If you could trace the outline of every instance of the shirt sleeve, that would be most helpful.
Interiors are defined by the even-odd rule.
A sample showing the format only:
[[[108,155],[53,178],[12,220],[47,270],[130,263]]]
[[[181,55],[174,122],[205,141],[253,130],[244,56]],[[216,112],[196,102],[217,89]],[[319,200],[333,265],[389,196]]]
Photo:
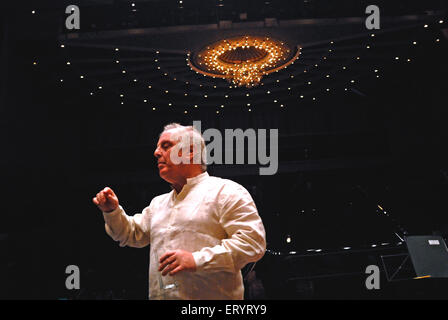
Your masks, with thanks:
[[[150,242],[149,224],[150,206],[144,209],[142,213],[136,214],[133,216],[128,216],[120,205],[117,209],[109,213],[103,212],[105,223],[105,228],[106,232],[113,240],[118,241],[121,247],[127,246],[140,248],[147,246]]]
[[[200,251],[192,252],[198,271],[219,271],[236,272],[240,270],[249,262],[255,262],[262,258],[266,249],[266,239],[265,230],[255,204],[249,193],[244,187],[237,185],[226,186],[219,199],[220,216],[219,221],[229,237],[222,240],[220,245],[202,248]]]

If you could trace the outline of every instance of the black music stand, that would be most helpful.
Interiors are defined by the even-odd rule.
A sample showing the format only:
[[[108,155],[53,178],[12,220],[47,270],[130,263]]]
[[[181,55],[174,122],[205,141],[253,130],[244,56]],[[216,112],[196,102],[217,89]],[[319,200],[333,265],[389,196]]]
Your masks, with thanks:
[[[381,258],[388,281],[393,281],[428,278],[448,278],[448,250],[444,239],[439,236],[426,235],[422,236],[413,236],[405,237],[405,242],[409,253],[381,256]]]

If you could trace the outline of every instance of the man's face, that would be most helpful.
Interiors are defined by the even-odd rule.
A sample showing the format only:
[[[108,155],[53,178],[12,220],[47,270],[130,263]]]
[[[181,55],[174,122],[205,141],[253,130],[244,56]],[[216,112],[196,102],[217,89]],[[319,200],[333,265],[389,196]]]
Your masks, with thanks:
[[[162,133],[158,141],[156,149],[154,155],[157,159],[157,163],[160,177],[166,181],[170,183],[174,183],[178,179],[180,174],[180,166],[173,163],[170,156],[172,148],[177,142],[170,139],[171,131],[167,131]]]

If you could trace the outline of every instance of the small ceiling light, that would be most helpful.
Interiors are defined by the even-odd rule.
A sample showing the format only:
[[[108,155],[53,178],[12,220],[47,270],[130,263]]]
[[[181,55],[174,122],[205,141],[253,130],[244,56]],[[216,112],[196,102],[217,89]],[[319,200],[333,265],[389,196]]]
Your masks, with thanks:
[[[424,28],[427,28],[428,26],[428,24],[426,24],[425,23]]]
[[[115,51],[119,51],[119,48],[115,48]]]
[[[70,65],[71,63],[69,61],[65,64]]]
[[[37,12],[34,10],[32,10],[31,13],[34,14]]]
[[[119,60],[114,61],[118,64],[119,62]]]
[[[60,45],[61,48],[65,48],[65,45],[63,44]]]
[[[122,70],[122,73],[125,74],[127,72],[124,70]]]
[[[150,85],[148,85],[148,88],[151,89],[153,87]]]
[[[418,43],[415,41],[414,40],[413,45],[416,45]]]
[[[79,77],[82,79],[84,79],[84,76],[82,75]]]
[[[439,20],[439,22],[441,25],[444,21],[443,20]]]

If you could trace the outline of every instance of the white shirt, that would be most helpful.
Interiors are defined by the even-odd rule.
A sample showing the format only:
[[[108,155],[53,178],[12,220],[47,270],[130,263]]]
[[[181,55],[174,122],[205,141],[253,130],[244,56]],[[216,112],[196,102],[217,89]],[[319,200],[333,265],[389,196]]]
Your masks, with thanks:
[[[112,212],[104,214],[106,232],[122,246],[144,247],[150,244],[149,299],[198,299],[202,300],[235,299],[243,299],[244,295],[243,279],[240,271],[247,263],[259,260],[264,254],[266,247],[265,230],[252,197],[244,187],[230,180],[210,176],[205,172],[188,180],[179,194],[174,189],[168,193],[155,197],[142,213],[131,216],[126,215],[121,206]],[[195,272],[182,271],[173,276],[162,276],[158,269],[159,264],[158,260],[166,251],[180,249],[192,252],[197,268]]]

